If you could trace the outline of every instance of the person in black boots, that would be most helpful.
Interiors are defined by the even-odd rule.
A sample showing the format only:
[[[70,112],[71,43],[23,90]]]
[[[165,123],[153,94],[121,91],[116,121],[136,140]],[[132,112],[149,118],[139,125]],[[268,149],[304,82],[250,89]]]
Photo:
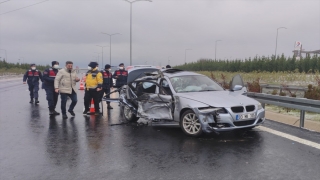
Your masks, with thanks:
[[[105,92],[106,95],[105,98],[110,98],[110,90],[113,85],[112,75],[111,70],[111,66],[108,64],[106,64],[105,67],[105,69],[101,71],[103,78],[103,82],[102,87],[103,89],[100,97],[102,97],[99,99],[103,99],[102,98]],[[107,102],[107,109],[113,109],[111,105],[110,106],[110,102]]]
[[[68,117],[66,114],[66,105],[68,96],[71,100],[71,103],[68,109],[68,112],[73,116],[75,116],[74,109],[74,108],[77,103],[77,94],[76,83],[80,81],[80,80],[77,76],[76,70],[74,69],[73,68],[73,62],[71,61],[67,61],[65,67],[58,71],[54,82],[55,92],[58,93],[60,92],[61,102],[61,110],[63,119],[67,119]]]
[[[61,114],[55,111],[55,110],[58,99],[58,95],[60,94],[55,92],[54,83],[55,78],[57,73],[58,73],[59,63],[58,61],[52,61],[52,67],[48,68],[49,69],[44,70],[43,75],[43,79],[42,88],[45,89],[46,93],[46,98],[48,102],[49,111],[49,115],[51,116],[54,115],[58,115]]]
[[[28,103],[33,103],[34,101],[36,105],[37,104],[39,103],[38,97],[39,97],[38,93],[39,89],[39,81],[40,79],[42,83],[42,75],[40,71],[36,69],[36,65],[34,64],[30,64],[30,69],[26,71],[26,72],[23,77],[23,84],[26,84],[26,80],[29,87],[30,95],[30,102]],[[35,98],[35,102],[34,100]]]
[[[90,62],[88,66],[88,71],[86,74],[86,78],[85,82],[86,86],[85,85],[84,104],[85,109],[83,113],[84,114],[90,114],[89,107],[91,101],[93,98],[94,103],[95,113],[95,115],[99,115],[100,113],[99,108],[100,96],[102,89],[103,78],[101,72],[97,69],[98,63],[96,62]]]

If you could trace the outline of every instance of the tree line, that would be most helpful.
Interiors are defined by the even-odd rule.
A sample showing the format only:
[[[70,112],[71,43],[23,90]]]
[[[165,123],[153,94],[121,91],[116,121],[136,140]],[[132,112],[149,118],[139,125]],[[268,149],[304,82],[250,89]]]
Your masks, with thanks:
[[[308,55],[305,57],[299,60],[294,57],[286,57],[284,55],[275,57],[276,56],[268,57],[263,56],[259,57],[250,58],[242,60],[237,59],[233,60],[219,60],[205,59],[201,59],[196,62],[188,63],[181,65],[175,66],[175,68],[192,71],[217,71],[240,72],[251,72],[256,71],[261,72],[265,71],[266,72],[279,72],[284,71],[312,73],[320,72],[320,56],[315,55],[313,56]]]
[[[26,63],[9,63],[5,61],[5,58],[4,60],[0,60],[0,69],[4,69],[8,70],[16,68],[20,69],[24,69],[26,70],[30,68],[30,64]],[[37,69],[42,71],[51,66],[47,65],[42,65],[36,64]]]

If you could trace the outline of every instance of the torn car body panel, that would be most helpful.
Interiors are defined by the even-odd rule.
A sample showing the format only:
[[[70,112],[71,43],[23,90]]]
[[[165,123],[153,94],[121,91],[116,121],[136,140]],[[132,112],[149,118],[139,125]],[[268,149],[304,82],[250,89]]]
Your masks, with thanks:
[[[138,109],[137,116],[140,117],[147,119],[156,119],[173,120],[173,117],[171,112],[172,110],[172,100],[171,96],[166,95],[154,94],[144,94],[138,98]]]

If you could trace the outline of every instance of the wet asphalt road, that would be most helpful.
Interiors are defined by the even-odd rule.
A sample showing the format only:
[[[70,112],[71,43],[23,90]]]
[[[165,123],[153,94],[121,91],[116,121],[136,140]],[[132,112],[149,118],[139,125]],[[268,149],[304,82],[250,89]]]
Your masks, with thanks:
[[[83,91],[78,91],[78,103],[75,109],[76,117],[63,120],[61,115],[54,118],[49,118],[47,104],[44,90],[40,90],[40,105],[29,104],[27,85],[23,85],[21,79],[9,81],[0,81],[0,180],[22,179],[27,180],[50,179],[112,179],[185,179],[311,179],[320,179],[320,150],[309,146],[298,143],[258,129],[254,129],[245,133],[233,132],[216,135],[212,134],[197,138],[188,137],[178,128],[164,128],[145,126],[137,126],[137,124],[111,125],[124,122],[119,113],[118,105],[113,104],[114,109],[109,111],[105,110],[104,116],[82,116],[83,104]],[[320,134],[288,126],[268,120],[264,126],[318,143],[320,143]],[[57,109],[60,113],[60,98]]]

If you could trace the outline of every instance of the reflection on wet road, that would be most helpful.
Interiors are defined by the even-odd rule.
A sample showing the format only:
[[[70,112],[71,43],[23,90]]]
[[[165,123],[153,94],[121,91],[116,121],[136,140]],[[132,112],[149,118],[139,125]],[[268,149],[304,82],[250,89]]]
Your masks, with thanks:
[[[113,110],[104,109],[104,116],[83,116],[83,91],[78,92],[78,103],[75,110],[76,117],[63,120],[61,115],[50,119],[44,90],[40,91],[40,105],[29,104],[28,92],[22,85],[17,88],[1,92],[0,112],[1,116],[0,123],[0,179],[31,179],[139,179],[266,179],[318,179],[320,175],[320,154],[319,150],[278,136],[258,129],[246,132],[230,132],[217,135],[212,134],[197,138],[188,137],[178,128],[165,128],[146,126],[139,126],[133,123],[111,126],[110,125],[125,122],[120,114],[118,104],[112,104]],[[267,121],[265,127],[276,128],[287,133],[292,132],[296,135],[304,134],[302,138],[309,138],[313,141],[319,143],[319,134],[305,131],[301,131],[291,127]],[[57,105],[60,107],[60,98]]]

